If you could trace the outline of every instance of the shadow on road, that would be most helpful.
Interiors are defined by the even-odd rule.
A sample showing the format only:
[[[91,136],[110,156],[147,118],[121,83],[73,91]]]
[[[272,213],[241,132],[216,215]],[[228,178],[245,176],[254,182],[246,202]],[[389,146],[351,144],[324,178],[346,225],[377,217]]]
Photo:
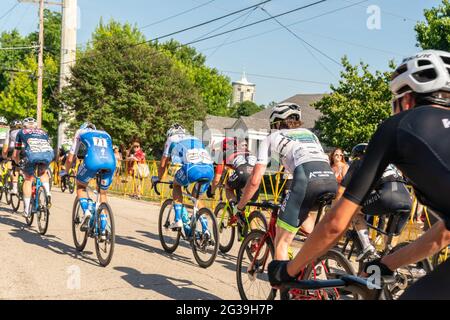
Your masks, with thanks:
[[[0,215],[0,224],[8,225],[15,228],[9,232],[10,235],[21,240],[25,243],[35,245],[49,250],[57,254],[62,255],[67,255],[77,260],[82,261],[89,264],[100,267],[97,260],[87,257],[88,254],[92,254],[92,252],[88,252],[80,253],[73,247],[65,244],[61,242],[59,238],[51,235],[42,236],[38,233],[33,231],[24,223],[4,215]]]
[[[199,287],[189,280],[177,279],[163,275],[153,274],[143,274],[136,269],[125,267],[116,267],[113,269],[125,273],[121,278],[136,288],[147,290],[151,290],[171,299],[179,300],[183,299],[192,300],[220,300],[220,298],[212,294],[208,293],[206,288]],[[191,287],[193,286],[200,288],[201,290]]]

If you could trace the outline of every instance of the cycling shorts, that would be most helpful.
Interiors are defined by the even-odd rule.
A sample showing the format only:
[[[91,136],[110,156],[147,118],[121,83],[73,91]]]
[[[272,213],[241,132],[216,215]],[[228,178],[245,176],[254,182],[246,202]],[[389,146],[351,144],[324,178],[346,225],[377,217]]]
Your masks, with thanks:
[[[230,189],[234,190],[236,194],[238,201],[239,201],[242,195],[242,191],[251,175],[254,167],[248,164],[243,164],[235,169],[234,173],[229,177],[226,186]],[[259,188],[250,200],[255,201],[259,198]]]
[[[27,155],[25,159],[25,163],[23,168],[23,172],[28,176],[33,176],[35,171],[36,165],[38,169],[38,175],[40,176],[48,169],[49,165],[52,161],[53,157],[53,152],[38,152],[36,153],[27,153]]]
[[[204,184],[201,189],[199,193],[204,193],[208,188],[210,184],[214,177],[214,168],[212,164],[203,164],[183,164],[181,168],[177,172],[175,175],[175,182],[181,186],[186,187],[193,183],[197,182],[201,180],[207,180],[210,182]]]
[[[321,196],[327,193],[337,193],[338,185],[334,174],[329,165],[324,162],[318,161],[305,163],[297,167],[294,172],[291,187],[282,204],[278,218],[277,225],[283,229],[295,234],[307,218],[310,211],[314,210],[317,203],[317,199]]]
[[[398,224],[396,227],[396,233],[400,233],[401,231],[408,221],[412,205],[412,199],[404,183],[403,182],[386,182],[368,195],[364,200],[362,207],[362,213],[370,216],[374,216],[400,214],[400,219]]]
[[[84,185],[87,185],[91,179],[95,178],[98,172],[100,172],[100,190],[108,190],[112,183],[116,167],[116,163],[114,159],[111,161],[100,164],[93,165],[84,161],[80,165],[78,170],[77,177],[78,182]]]

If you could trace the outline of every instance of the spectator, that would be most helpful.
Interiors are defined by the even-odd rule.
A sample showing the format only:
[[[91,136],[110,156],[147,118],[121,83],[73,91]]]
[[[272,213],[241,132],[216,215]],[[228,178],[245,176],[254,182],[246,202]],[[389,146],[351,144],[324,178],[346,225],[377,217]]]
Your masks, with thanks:
[[[330,164],[333,171],[335,173],[336,179],[339,185],[340,185],[348,170],[348,166],[345,160],[343,150],[339,148],[336,148],[330,155]]]
[[[146,165],[145,160],[145,154],[141,148],[140,142],[134,141],[127,157],[129,172],[129,174],[139,179],[133,182],[133,192],[132,197],[139,199],[141,199],[141,190],[142,180],[146,177],[146,173],[143,172]]]
[[[119,151],[119,147],[117,146],[113,146],[114,153],[116,162],[116,171],[115,175],[118,176],[121,174],[122,164],[122,160],[123,160],[121,152]]]

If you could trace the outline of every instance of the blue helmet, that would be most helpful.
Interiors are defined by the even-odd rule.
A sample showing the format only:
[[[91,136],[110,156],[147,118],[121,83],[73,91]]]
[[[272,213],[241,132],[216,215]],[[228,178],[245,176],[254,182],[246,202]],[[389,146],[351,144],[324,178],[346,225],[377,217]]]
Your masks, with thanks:
[[[93,124],[89,122],[87,122],[85,123],[80,126],[80,130],[90,129],[95,130],[96,130],[96,126]]]

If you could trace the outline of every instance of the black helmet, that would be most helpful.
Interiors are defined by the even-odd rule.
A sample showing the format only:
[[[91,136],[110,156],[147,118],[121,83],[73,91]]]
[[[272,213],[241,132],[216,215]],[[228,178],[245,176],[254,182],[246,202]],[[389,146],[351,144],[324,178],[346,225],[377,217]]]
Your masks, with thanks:
[[[365,154],[368,144],[366,143],[362,143],[357,145],[353,148],[353,149],[351,153],[351,158],[353,159],[358,158],[362,158]]]

